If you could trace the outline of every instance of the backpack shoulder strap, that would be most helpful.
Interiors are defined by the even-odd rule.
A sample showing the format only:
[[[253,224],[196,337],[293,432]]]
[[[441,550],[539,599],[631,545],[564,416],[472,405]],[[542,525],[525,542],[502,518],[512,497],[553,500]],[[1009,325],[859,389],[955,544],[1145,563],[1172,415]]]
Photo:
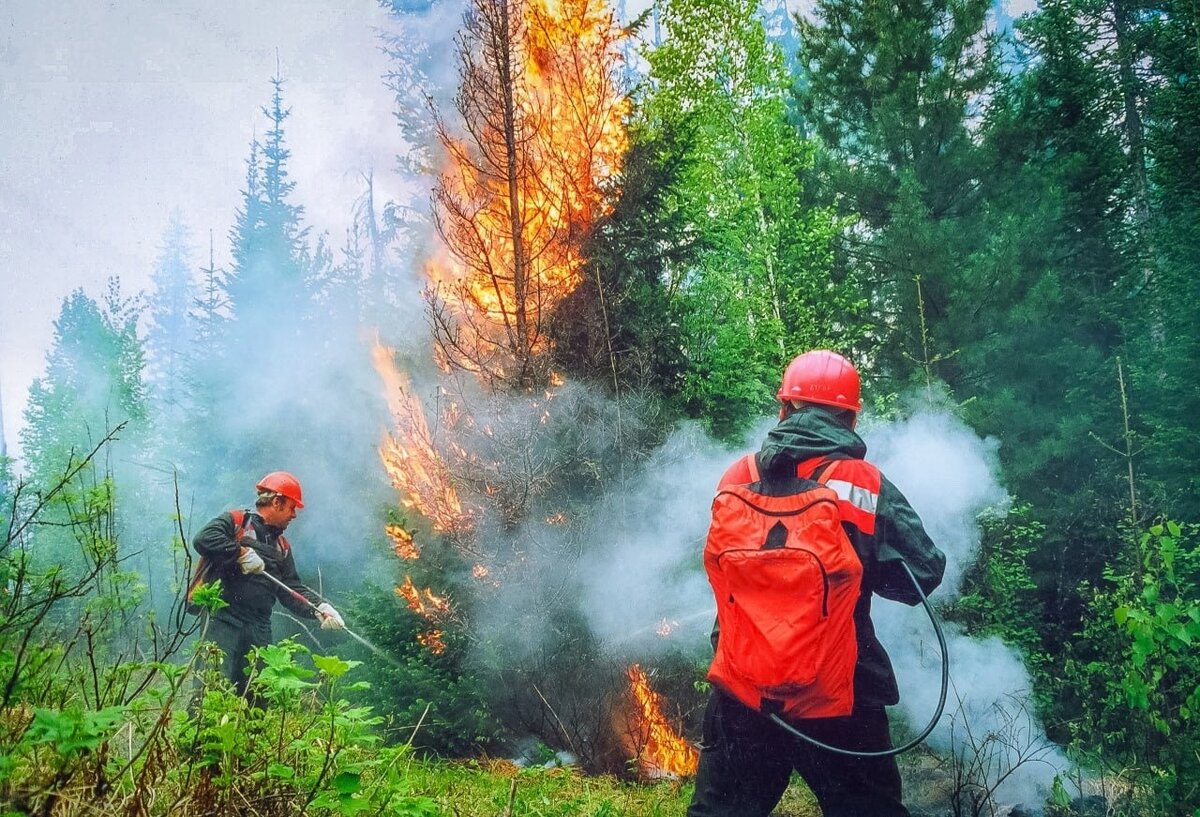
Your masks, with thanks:
[[[754,453],[750,453],[745,456],[746,467],[750,477],[750,482],[756,482],[760,481],[760,471],[757,462],[757,455]]]
[[[229,511],[235,527],[234,540],[240,539],[245,533],[251,522],[251,514],[245,510],[235,509]]]
[[[836,454],[832,455],[823,455],[805,460],[797,465],[797,475],[824,484],[826,474],[836,461],[848,459],[841,455]]]

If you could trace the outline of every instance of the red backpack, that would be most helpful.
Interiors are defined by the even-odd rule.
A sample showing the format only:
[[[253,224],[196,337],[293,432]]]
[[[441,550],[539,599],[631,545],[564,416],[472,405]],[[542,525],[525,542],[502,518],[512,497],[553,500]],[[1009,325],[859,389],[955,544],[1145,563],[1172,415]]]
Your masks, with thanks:
[[[717,600],[719,636],[708,680],[752,709],[793,719],[847,716],[853,708],[853,677],[858,652],[853,614],[860,592],[862,565],[843,528],[835,491],[810,479],[760,480],[754,455],[748,455],[750,483],[722,486],[713,502],[711,523],[704,552],[704,565]]]

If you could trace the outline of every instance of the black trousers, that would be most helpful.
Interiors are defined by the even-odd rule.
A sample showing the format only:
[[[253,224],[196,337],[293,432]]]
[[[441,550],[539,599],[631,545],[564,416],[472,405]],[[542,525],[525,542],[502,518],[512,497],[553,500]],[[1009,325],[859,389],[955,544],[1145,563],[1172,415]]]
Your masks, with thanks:
[[[215,643],[223,652],[222,673],[232,682],[238,695],[245,696],[248,684],[247,657],[251,649],[273,643],[270,618],[245,618],[233,614],[226,610],[221,610],[210,617],[205,638]]]
[[[770,719],[715,689],[706,708],[702,746],[693,799],[688,809],[687,817],[767,817],[785,792],[793,769],[798,772],[814,793],[825,817],[909,817],[901,801],[901,782],[895,758],[851,758],[819,749],[786,732]],[[806,720],[797,726],[806,734],[829,745],[860,751],[878,751],[892,747],[887,715],[883,707],[859,708],[847,717]]]

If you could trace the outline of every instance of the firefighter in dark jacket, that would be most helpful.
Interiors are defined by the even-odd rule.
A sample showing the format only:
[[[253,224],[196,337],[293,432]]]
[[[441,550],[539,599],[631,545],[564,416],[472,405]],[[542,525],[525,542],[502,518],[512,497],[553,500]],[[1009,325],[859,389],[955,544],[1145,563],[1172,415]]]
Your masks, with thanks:
[[[900,561],[906,562],[925,593],[933,591],[942,579],[946,559],[927,534],[917,514],[899,490],[865,459],[866,445],[853,429],[861,406],[859,376],[851,363],[836,353],[823,350],[801,354],[787,367],[778,396],[781,403],[780,422],[768,435],[755,458],[762,479],[774,476],[816,478],[837,493],[842,524],[863,567],[861,591],[854,613],[858,658],[854,670],[854,706],[849,716],[807,719],[794,724],[803,732],[828,745],[859,752],[875,752],[892,748],[886,707],[900,701],[891,661],[875,634],[870,615],[872,594],[915,606],[920,600]],[[824,817],[907,817],[895,756],[866,758],[842,756],[810,745],[714,686],[705,714],[702,747],[693,799],[687,813],[691,817],[766,817],[781,798],[795,769],[816,795]],[[750,464],[743,457],[726,471],[720,486],[753,482]]]
[[[223,651],[222,672],[234,685],[239,695],[245,695],[247,684],[247,656],[252,648],[271,644],[272,638],[270,615],[277,598],[297,617],[319,619],[323,630],[344,628],[343,619],[331,605],[320,600],[299,578],[290,546],[282,533],[303,506],[300,483],[288,472],[277,471],[264,476],[256,486],[257,498],[254,511],[223,513],[206,524],[193,539],[193,547],[211,566],[209,576],[221,579],[223,600],[229,605],[210,615],[205,636]],[[269,573],[311,602],[312,606],[304,604],[263,575]]]

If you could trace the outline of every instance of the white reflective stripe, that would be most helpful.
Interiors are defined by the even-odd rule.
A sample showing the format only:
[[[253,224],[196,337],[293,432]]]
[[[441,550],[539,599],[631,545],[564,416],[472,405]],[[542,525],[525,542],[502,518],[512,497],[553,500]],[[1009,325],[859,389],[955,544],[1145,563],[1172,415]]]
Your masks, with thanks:
[[[840,499],[848,501],[855,506],[871,514],[875,514],[878,499],[878,495],[865,488],[844,480],[829,480],[825,485],[835,491]]]

